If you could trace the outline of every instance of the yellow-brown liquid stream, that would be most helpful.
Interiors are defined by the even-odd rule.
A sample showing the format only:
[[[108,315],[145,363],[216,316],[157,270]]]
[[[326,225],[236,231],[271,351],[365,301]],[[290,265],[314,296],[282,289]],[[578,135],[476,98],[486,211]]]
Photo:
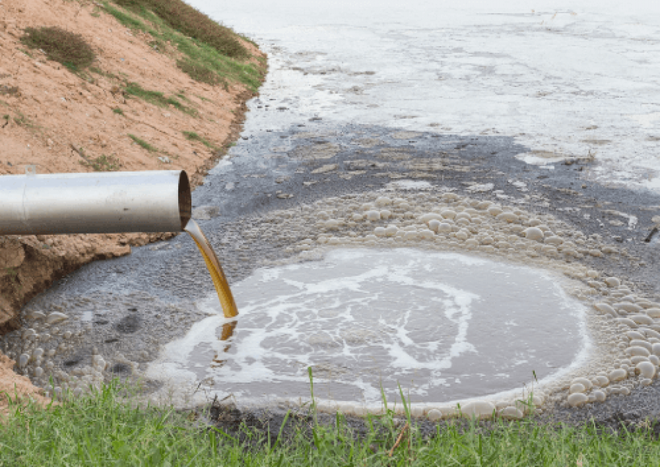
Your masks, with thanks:
[[[212,279],[220,301],[225,318],[230,318],[238,315],[238,310],[229,286],[219,261],[212,247],[196,222],[191,219],[187,224],[184,230],[191,236],[197,245],[203,257]]]

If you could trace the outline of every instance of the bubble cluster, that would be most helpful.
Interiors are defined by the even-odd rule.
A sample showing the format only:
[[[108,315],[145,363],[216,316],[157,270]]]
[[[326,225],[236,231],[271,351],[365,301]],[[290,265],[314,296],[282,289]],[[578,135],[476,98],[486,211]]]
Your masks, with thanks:
[[[53,291],[32,300],[21,312],[22,328],[8,333],[0,338],[0,349],[16,362],[15,371],[30,378],[33,383],[52,395],[57,394],[56,387],[64,393],[76,395],[96,388],[116,377],[137,381],[141,376],[140,364],[155,359],[161,342],[167,342],[181,335],[196,321],[200,319],[200,312],[194,307],[182,307],[158,300],[145,292],[131,292],[124,295],[107,294],[99,291],[89,292],[82,295]]]
[[[604,401],[609,397],[628,394],[637,386],[650,384],[657,375],[660,359],[660,303],[633,291],[634,283],[627,283],[623,278],[610,276],[594,268],[592,259],[609,259],[614,262],[629,256],[624,248],[603,242],[599,235],[587,235],[550,215],[530,212],[515,206],[461,196],[452,192],[394,190],[366,193],[324,199],[295,211],[272,211],[265,216],[265,227],[279,231],[265,234],[274,236],[278,233],[293,241],[286,251],[301,261],[320,258],[327,249],[337,247],[416,248],[469,253],[561,272],[571,281],[565,291],[590,306],[588,325],[594,347],[587,362],[572,370],[547,387],[535,387],[527,401],[524,394],[507,400],[478,401],[457,411],[456,405],[422,406],[423,415],[436,419],[468,414],[484,417],[495,413],[507,418],[518,418],[530,411],[548,410],[558,404],[575,407]],[[339,408],[363,407],[359,410],[379,411],[354,403],[342,402]],[[304,241],[296,240],[296,235],[305,237]]]
[[[91,365],[78,368],[70,372],[55,363],[56,359],[62,355],[69,353],[84,344],[84,334],[90,330],[80,326],[72,325],[73,330],[62,331],[61,327],[69,325],[70,317],[66,314],[59,311],[48,312],[33,310],[26,312],[23,318],[29,327],[4,335],[1,343],[3,352],[16,361],[18,372],[31,378],[34,384],[44,387],[48,395],[61,396],[63,391],[70,390],[72,394],[77,395],[92,388],[99,388],[104,380],[103,372],[106,368],[106,363],[100,355],[95,355]]]

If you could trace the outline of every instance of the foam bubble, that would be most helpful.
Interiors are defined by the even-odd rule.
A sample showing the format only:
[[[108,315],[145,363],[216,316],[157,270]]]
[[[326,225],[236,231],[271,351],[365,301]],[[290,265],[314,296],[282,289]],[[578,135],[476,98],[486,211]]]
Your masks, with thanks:
[[[50,325],[60,323],[66,320],[68,320],[69,317],[65,314],[60,312],[51,312],[46,318],[46,323]]]
[[[486,401],[475,401],[473,402],[469,402],[464,405],[460,408],[462,415],[467,418],[474,418],[483,419],[490,418],[496,410],[494,404],[490,402]]]
[[[441,419],[443,415],[442,412],[438,409],[432,409],[428,411],[427,416],[430,421],[436,421]]]
[[[442,220],[445,218],[443,216],[437,213],[429,213],[422,215],[419,219],[421,222],[428,223],[433,220],[440,221],[438,220]]]
[[[610,287],[617,287],[620,285],[620,281],[618,278],[614,277],[609,277],[605,279],[606,284]]]
[[[626,370],[619,368],[621,369],[616,369],[610,372],[608,376],[609,380],[613,382],[617,382],[626,379],[628,375]]]
[[[577,407],[586,403],[589,402],[589,397],[586,395],[582,393],[573,393],[568,396],[567,400],[569,404],[573,407]]]
[[[384,196],[379,196],[375,201],[376,206],[382,207],[384,206],[388,206],[392,204],[392,199],[388,197]]]
[[[586,392],[586,389],[584,385],[579,383],[575,383],[570,386],[569,391],[570,394],[578,393],[582,393]]]
[[[380,212],[375,210],[368,210],[365,215],[367,220],[372,221],[377,221],[381,219]]]
[[[22,368],[26,366],[29,360],[29,355],[25,354],[21,354],[18,359],[18,363],[17,361],[19,367]]]
[[[637,314],[633,315],[630,315],[629,318],[634,322],[637,324],[642,325],[650,325],[654,324],[654,322],[652,318],[647,315]]]
[[[655,319],[656,318],[660,318],[660,308],[647,308],[646,310],[646,314],[650,317]]]
[[[591,394],[593,394],[595,401],[602,402],[604,402],[605,401],[607,396],[606,395],[604,391],[600,390],[596,390]]]
[[[535,227],[529,227],[523,231],[525,236],[528,240],[537,241],[542,241],[544,238],[544,234],[542,230]]]
[[[503,418],[513,420],[518,420],[523,419],[524,415],[523,411],[516,407],[512,406],[509,406],[499,411],[499,415]]]

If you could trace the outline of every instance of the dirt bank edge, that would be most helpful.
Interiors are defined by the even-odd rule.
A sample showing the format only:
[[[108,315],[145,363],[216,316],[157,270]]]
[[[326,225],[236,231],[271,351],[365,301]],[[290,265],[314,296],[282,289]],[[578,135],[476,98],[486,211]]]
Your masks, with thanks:
[[[91,172],[95,170],[75,150],[84,146],[87,159],[105,153],[118,154],[118,170],[184,169],[188,172],[194,188],[202,183],[204,175],[214,166],[240,134],[247,109],[246,101],[256,94],[239,83],[230,83],[224,87],[195,82],[177,67],[178,54],[174,47],[166,52],[154,52],[149,35],[127,29],[91,2],[80,1],[53,6],[42,0],[15,1],[9,0],[0,7],[0,101],[9,117],[3,129],[3,143],[10,149],[0,159],[0,174],[23,173],[24,165],[35,164],[39,173],[66,172]],[[146,234],[40,236],[0,236],[0,335],[19,326],[19,311],[25,303],[63,277],[91,261],[128,255],[133,247],[172,237],[173,233]],[[36,51],[27,51],[20,40],[26,27],[55,26],[61,25],[88,39],[97,53],[96,67],[103,71],[91,83],[84,77],[70,72]],[[172,106],[164,107],[117,92],[117,75],[127,82],[137,82],[144,88],[178,96],[195,112],[185,114]],[[251,62],[261,70],[262,80],[266,72],[265,56],[253,44],[239,38],[252,55]],[[154,154],[135,143],[134,134],[153,143],[160,150]],[[186,138],[180,130],[193,130],[200,139]]]

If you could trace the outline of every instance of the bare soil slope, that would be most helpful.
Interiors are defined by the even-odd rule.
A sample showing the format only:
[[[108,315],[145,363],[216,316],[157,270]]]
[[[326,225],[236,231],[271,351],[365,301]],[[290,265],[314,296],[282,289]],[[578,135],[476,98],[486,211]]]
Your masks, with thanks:
[[[35,165],[38,173],[77,172],[128,170],[185,169],[196,184],[238,134],[247,100],[255,90],[231,80],[212,85],[196,81],[176,66],[182,55],[174,43],[159,41],[139,28],[128,29],[109,13],[109,3],[69,0],[1,0],[0,6],[0,175],[25,173],[26,165]],[[130,254],[131,245],[140,245],[159,239],[158,235],[135,234],[131,235],[96,235],[0,237],[0,332],[17,326],[17,312],[22,304],[64,275],[93,260]],[[62,64],[48,59],[42,50],[27,47],[21,40],[26,28],[54,27],[81,35],[97,55],[91,66],[83,71],[71,70]],[[251,56],[244,60],[265,73],[265,57],[252,43],[239,39]]]

